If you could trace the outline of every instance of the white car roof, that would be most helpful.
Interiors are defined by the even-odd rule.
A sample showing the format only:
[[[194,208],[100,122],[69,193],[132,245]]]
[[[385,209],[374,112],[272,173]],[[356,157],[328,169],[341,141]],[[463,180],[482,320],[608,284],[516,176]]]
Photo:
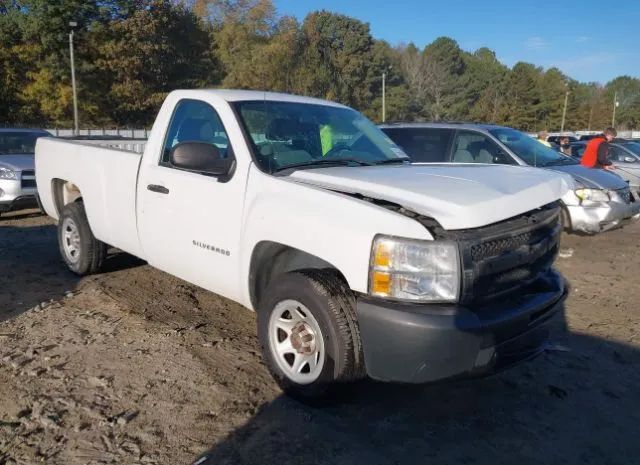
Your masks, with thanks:
[[[201,90],[178,90],[171,92],[182,94],[197,98],[199,93],[202,97],[202,94],[214,95],[228,102],[247,101],[259,101],[263,100],[272,101],[280,101],[301,103],[316,104],[336,107],[349,108],[336,102],[316,98],[283,93],[249,90],[219,89],[203,89]]]

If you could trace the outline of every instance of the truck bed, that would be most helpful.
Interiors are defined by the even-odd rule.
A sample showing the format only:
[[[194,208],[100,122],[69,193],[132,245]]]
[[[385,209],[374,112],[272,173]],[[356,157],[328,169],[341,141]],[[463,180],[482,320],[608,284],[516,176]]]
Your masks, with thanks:
[[[76,144],[84,145],[97,146],[129,152],[136,153],[142,155],[146,146],[147,139],[127,139],[123,138],[111,139],[105,139],[97,138],[93,139],[89,138],[62,138],[63,141]]]
[[[136,217],[136,196],[137,176],[145,141],[141,140],[66,140],[50,138],[39,138],[36,147],[36,180],[42,204],[47,214],[57,219],[59,214],[55,196],[60,194],[56,188],[59,180],[70,182],[78,188],[82,195],[90,226],[95,236],[103,242],[138,256],[143,255],[139,244]]]

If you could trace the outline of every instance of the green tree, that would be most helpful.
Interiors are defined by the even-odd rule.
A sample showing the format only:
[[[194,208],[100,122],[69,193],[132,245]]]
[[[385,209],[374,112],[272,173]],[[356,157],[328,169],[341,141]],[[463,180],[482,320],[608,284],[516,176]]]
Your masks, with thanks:
[[[350,17],[325,11],[310,13],[305,19],[302,26],[304,41],[304,52],[301,58],[306,68],[303,77],[304,87],[309,94],[335,100],[362,109],[366,108],[372,99],[371,87],[373,76],[369,71],[372,55],[373,40],[370,34],[368,25]]]
[[[466,69],[465,102],[469,110],[469,118],[474,121],[497,122],[501,107],[504,103],[505,82],[509,69],[496,58],[495,53],[487,48],[480,48],[472,54],[465,55]]]
[[[425,47],[423,53],[425,60],[425,69],[428,79],[428,86],[430,99],[428,103],[430,114],[436,120],[443,118],[448,119],[460,119],[466,116],[467,106],[464,101],[464,88],[466,84],[465,74],[466,68],[464,53],[460,48],[455,40],[447,37],[440,37]]]
[[[151,3],[148,8],[138,10],[129,18],[112,21],[107,32],[110,38],[98,47],[99,58],[96,64],[107,84],[104,99],[99,106],[112,120],[121,125],[150,125],[166,94],[175,88],[196,88],[216,84],[219,69],[213,57],[210,41],[210,32],[202,21],[182,5],[175,5],[168,1],[157,0]]]
[[[366,83],[369,87],[372,96],[372,100],[359,109],[373,121],[382,121],[382,76],[385,72],[385,104],[387,121],[412,119],[410,98],[410,94],[403,78],[400,55],[386,41],[375,40],[371,50],[371,60],[367,69]]]
[[[556,68],[550,68],[541,74],[539,82],[540,92],[540,101],[538,117],[539,125],[545,129],[557,131],[561,129],[562,116],[564,107],[565,94],[569,90],[569,83],[566,77]]]
[[[514,66],[507,78],[506,84],[505,103],[501,108],[501,113],[499,117],[499,121],[504,124],[526,131],[536,131],[543,128],[539,118],[541,102],[541,94],[539,84],[540,74],[541,70],[530,63],[518,62]]]
[[[610,113],[613,113],[614,96],[620,104],[616,109],[616,126],[623,129],[635,128],[640,126],[640,79],[629,77],[631,76],[620,76],[606,84],[604,97],[610,109]]]

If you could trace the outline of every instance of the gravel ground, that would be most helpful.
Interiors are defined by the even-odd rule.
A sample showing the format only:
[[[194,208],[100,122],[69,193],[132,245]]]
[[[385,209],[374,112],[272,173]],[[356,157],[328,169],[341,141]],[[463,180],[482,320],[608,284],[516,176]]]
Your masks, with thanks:
[[[18,212],[0,219],[0,465],[9,464],[247,464],[392,464],[426,462],[433,464],[640,464],[640,386],[640,223],[595,237],[564,236],[558,267],[572,284],[564,321],[559,321],[549,350],[539,358],[493,378],[432,386],[402,386],[363,382],[353,386],[333,405],[313,410],[283,396],[262,365],[255,333],[255,315],[236,304],[156,270],[123,253],[111,253],[104,273],[80,280],[65,269],[58,255],[53,222],[35,212]]]

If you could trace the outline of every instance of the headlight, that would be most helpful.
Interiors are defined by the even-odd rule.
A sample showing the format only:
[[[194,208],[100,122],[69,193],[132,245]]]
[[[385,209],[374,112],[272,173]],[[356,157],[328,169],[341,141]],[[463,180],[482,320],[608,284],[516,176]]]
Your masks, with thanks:
[[[16,173],[12,170],[4,167],[0,167],[0,179],[17,179],[17,177]]]
[[[610,197],[607,191],[598,189],[593,189],[585,188],[575,190],[576,196],[582,200],[587,200],[595,202],[610,202]]]
[[[443,241],[428,241],[414,240],[384,236],[377,236],[374,241],[372,249],[369,278],[369,291],[372,296],[415,301],[452,302],[458,299],[460,284],[460,276],[458,248],[455,243]]]

